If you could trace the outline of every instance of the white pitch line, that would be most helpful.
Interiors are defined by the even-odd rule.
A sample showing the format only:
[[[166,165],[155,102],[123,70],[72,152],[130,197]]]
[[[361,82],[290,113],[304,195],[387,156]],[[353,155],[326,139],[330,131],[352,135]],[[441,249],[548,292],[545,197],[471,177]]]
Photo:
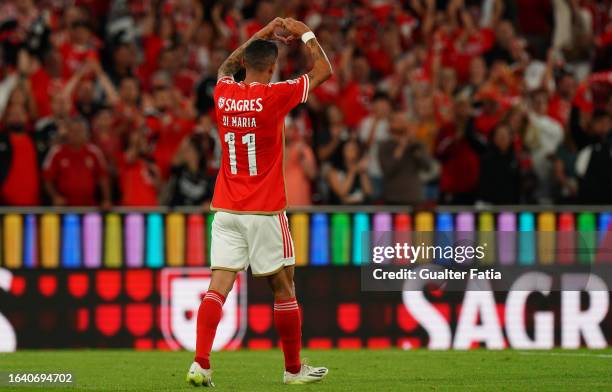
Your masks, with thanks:
[[[605,354],[583,353],[566,353],[544,352],[530,352],[520,351],[519,354],[524,355],[532,355],[555,356],[565,356],[588,357],[592,357],[612,359],[612,354]]]

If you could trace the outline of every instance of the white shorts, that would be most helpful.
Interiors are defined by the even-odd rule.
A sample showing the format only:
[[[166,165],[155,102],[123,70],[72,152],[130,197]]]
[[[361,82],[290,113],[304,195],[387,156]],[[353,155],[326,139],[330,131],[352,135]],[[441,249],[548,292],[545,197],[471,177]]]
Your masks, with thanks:
[[[285,267],[295,264],[294,249],[286,213],[272,215],[236,214],[220,211],[215,213],[212,225],[211,242],[211,268],[232,271],[241,271],[250,266],[254,276],[263,276],[273,274]]]

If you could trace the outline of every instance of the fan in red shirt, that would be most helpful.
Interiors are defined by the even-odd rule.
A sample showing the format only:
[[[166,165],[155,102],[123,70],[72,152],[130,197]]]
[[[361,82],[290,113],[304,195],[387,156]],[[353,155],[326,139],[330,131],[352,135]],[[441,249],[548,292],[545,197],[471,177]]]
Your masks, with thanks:
[[[175,102],[173,100],[176,95],[171,90],[169,81],[165,78],[155,78],[153,89],[153,102],[155,110],[149,113],[146,118],[146,125],[150,131],[149,136],[154,146],[152,154],[156,164],[159,168],[162,178],[165,180],[169,177],[170,173],[171,162],[185,137],[193,132],[195,124],[192,120],[179,117],[173,111]]]
[[[351,75],[352,79],[343,88],[339,98],[338,105],[342,112],[347,126],[354,129],[370,112],[370,101],[374,94],[374,87],[369,81],[369,76],[370,70],[369,65],[365,57],[360,56],[353,59],[351,66]]]
[[[6,109],[5,123],[0,135],[0,204],[18,206],[31,206],[39,204],[39,172],[35,145],[31,137],[31,133],[27,131],[27,113],[21,105],[11,105]]]
[[[301,332],[300,311],[296,300],[293,280],[295,260],[292,240],[284,210],[287,204],[284,177],[284,118],[292,108],[307,100],[309,91],[317,87],[332,75],[331,65],[314,35],[306,25],[293,19],[276,18],[230,55],[220,67],[214,96],[222,153],[222,162],[215,188],[211,208],[219,210],[215,215],[211,238],[212,279],[208,290],[199,308],[197,322],[196,355],[186,379],[194,385],[212,386],[210,363],[210,353],[217,327],[222,315],[222,306],[234,283],[237,271],[250,267],[254,276],[266,276],[274,295],[274,318],[285,360],[284,383],[289,384],[302,384],[321,380],[328,373],[326,368],[300,364]],[[277,83],[269,83],[276,68],[278,49],[275,43],[267,40],[275,38],[287,42],[294,38],[301,38],[313,59],[313,67],[310,72],[295,79]],[[244,66],[247,74],[243,82],[236,82],[232,77]],[[278,35],[281,28],[290,34],[285,37]]]
[[[101,203],[103,207],[110,207],[110,188],[107,171],[107,165],[99,148],[87,142],[87,125],[86,120],[80,117],[75,117],[69,120],[67,128],[66,143],[52,148],[45,161],[43,168],[44,172],[45,187],[54,205],[83,206],[93,206],[98,205],[97,198],[97,188],[100,187]]]
[[[252,36],[265,26],[269,22],[274,18],[274,2],[268,0],[258,2],[255,13],[254,18],[245,22],[242,29],[241,33],[245,39]]]
[[[62,76],[66,81],[89,60],[93,59],[98,60],[98,54],[95,39],[91,32],[88,22],[83,20],[74,21],[70,26],[69,35],[69,40],[63,43],[59,48],[62,58]]]
[[[157,196],[160,179],[159,170],[155,164],[146,155],[147,144],[144,135],[140,132],[136,131],[129,134],[129,144],[127,149],[121,157],[119,161],[119,182],[121,193],[121,205],[125,206],[150,207],[159,205]]]

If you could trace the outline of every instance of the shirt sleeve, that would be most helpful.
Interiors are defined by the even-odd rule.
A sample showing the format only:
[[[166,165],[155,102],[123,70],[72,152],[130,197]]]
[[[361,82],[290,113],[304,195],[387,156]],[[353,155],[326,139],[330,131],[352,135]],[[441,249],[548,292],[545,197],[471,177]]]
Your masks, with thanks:
[[[217,79],[217,85],[222,84],[235,83],[234,78],[234,77],[230,75],[225,75],[227,76],[223,76]]]
[[[270,91],[274,100],[284,112],[288,112],[300,103],[304,103],[307,101],[309,90],[309,79],[308,75],[304,74],[298,78],[270,84]]]
[[[224,91],[229,87],[238,84],[234,80],[233,76],[225,76],[218,78],[216,83],[214,87],[213,96],[213,104],[212,106],[214,110],[219,109],[217,105],[218,100],[219,96],[223,95]]]

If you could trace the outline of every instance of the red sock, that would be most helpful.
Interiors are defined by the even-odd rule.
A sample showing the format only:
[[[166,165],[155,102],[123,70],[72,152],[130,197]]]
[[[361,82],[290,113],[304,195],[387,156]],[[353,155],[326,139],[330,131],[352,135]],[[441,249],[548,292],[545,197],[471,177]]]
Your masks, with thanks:
[[[281,300],[275,301],[274,308],[274,313],[275,325],[280,338],[285,361],[285,368],[288,372],[295,373],[299,372],[301,365],[300,360],[301,338],[301,323],[299,307],[295,298],[291,298],[287,300]]]
[[[197,319],[197,328],[196,351],[195,361],[204,369],[210,369],[210,355],[217,327],[222,316],[222,307],[225,300],[224,296],[213,290],[209,290],[204,297],[199,307]]]

